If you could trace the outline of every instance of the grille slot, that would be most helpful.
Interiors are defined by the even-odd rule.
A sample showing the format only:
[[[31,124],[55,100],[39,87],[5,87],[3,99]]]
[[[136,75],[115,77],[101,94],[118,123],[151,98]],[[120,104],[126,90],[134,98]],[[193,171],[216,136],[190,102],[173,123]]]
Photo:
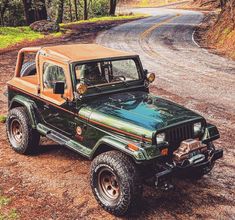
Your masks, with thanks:
[[[193,138],[193,129],[192,124],[185,124],[187,125],[178,126],[169,130],[167,133],[167,141],[172,144],[174,144],[173,143],[177,145],[178,144],[182,141],[191,138]]]

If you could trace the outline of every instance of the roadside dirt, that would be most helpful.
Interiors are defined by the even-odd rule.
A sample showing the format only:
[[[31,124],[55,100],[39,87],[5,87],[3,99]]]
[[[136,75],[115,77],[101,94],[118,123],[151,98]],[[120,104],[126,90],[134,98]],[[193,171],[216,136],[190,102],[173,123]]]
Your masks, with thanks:
[[[7,141],[4,124],[0,124],[0,188],[3,194],[13,199],[9,207],[16,208],[22,219],[116,219],[112,215],[108,214],[99,207],[92,194],[89,184],[89,173],[90,161],[87,160],[67,149],[57,145],[44,139],[41,142],[41,150],[38,155],[30,156],[23,156],[15,153],[11,150]],[[199,102],[191,97],[184,98],[154,86],[150,89],[153,93],[172,100],[178,103],[191,108],[209,118],[209,121],[217,124],[221,133],[221,138],[216,143],[218,147],[223,147],[225,151],[225,156],[223,160],[219,161],[212,173],[206,176],[199,181],[194,182],[179,179],[175,180],[176,184],[176,189],[172,192],[164,193],[156,191],[150,187],[145,187],[144,197],[141,209],[137,210],[135,214],[128,218],[136,219],[235,219],[235,191],[234,160],[235,152],[234,127],[230,128],[227,123],[228,121],[234,124],[235,118],[234,114],[225,111],[217,106]],[[13,75],[17,51],[23,44],[9,50],[0,52],[1,57],[0,66],[0,114],[7,114],[7,106],[6,99],[3,94],[5,90],[5,84]],[[73,26],[74,32],[70,35],[59,39],[44,41],[43,40],[32,43],[30,45],[37,45],[56,44],[78,42],[92,42],[99,31],[110,28],[113,24],[108,27],[105,23],[102,27],[97,26],[91,27],[86,33],[87,26],[83,29]],[[209,80],[207,85],[210,86]]]
[[[183,9],[190,10],[200,11],[204,12],[204,17],[202,23],[199,25],[195,34],[195,39],[200,46],[207,49],[211,52],[235,60],[235,22],[231,15],[235,13],[235,8],[231,9],[229,3],[221,12],[220,5],[220,1],[194,0],[196,1],[190,1],[186,4],[178,7]]]

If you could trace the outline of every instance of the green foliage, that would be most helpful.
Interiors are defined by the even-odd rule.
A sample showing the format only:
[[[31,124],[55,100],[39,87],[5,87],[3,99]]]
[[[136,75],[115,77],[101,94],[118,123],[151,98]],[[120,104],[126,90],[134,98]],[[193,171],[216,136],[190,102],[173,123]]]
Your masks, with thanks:
[[[15,220],[20,218],[20,217],[16,209],[9,209],[8,205],[11,203],[11,199],[7,197],[2,195],[1,190],[0,193],[0,220]]]
[[[11,220],[15,220],[20,218],[20,217],[17,211],[15,210],[17,209],[11,209],[7,216],[7,219]]]
[[[29,27],[0,27],[0,48],[5,48],[11,45],[13,45],[20,42],[24,40],[33,40],[44,37],[44,35],[40,33],[32,31]]]
[[[5,206],[9,204],[11,200],[8,198],[1,195],[0,196],[0,207],[1,209],[4,205]]]
[[[64,24],[60,24],[61,27],[64,27],[68,25],[75,24],[93,23],[97,22],[106,21],[112,21],[121,20],[136,19],[144,17],[146,17],[149,15],[140,14],[137,14],[133,15],[129,15],[113,16],[109,16],[97,17],[91,18],[88,20],[81,20],[76,22],[72,22]]]
[[[0,123],[5,123],[6,119],[6,116],[2,115],[0,115]]]
[[[0,0],[0,6],[1,12],[0,21],[0,25],[5,26],[3,25],[12,26],[18,26],[25,25],[24,11],[23,7],[22,0]]]
[[[91,17],[103,16],[108,15],[109,11],[109,1],[105,0],[98,0],[100,1],[96,1],[96,3],[92,5],[90,15],[91,13]]]

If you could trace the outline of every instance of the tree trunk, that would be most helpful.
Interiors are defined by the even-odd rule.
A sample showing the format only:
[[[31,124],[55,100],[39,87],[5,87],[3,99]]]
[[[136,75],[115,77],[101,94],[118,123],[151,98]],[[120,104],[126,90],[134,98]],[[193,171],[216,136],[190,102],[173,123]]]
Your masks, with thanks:
[[[32,1],[30,0],[23,0],[23,4],[24,8],[25,17],[27,25],[29,25],[35,21],[35,11],[31,8],[33,8],[32,5]]]
[[[109,14],[110,16],[114,16],[115,14],[117,2],[117,0],[110,0],[110,7]]]
[[[45,0],[42,0],[38,1],[34,6],[32,0],[22,0],[23,2],[25,16],[26,22],[29,25],[35,21],[40,20],[46,20],[47,18],[47,12],[45,2]]]
[[[78,20],[78,13],[77,0],[74,0],[75,14],[75,18],[77,22]]]
[[[88,4],[87,0],[84,0],[84,20],[87,20],[88,18]]]
[[[64,6],[64,0],[58,0],[57,10],[57,14],[56,23],[58,24],[63,22],[63,18]]]
[[[0,3],[0,14],[1,12],[0,17],[0,26],[4,26],[5,21],[4,20],[4,15],[6,10],[8,6],[8,1],[2,1],[4,2]]]
[[[70,19],[71,23],[73,21],[72,10],[72,5],[71,0],[69,0],[69,9]]]
[[[46,20],[47,18],[47,13],[45,0],[40,0],[39,3],[40,6],[38,7],[37,11],[38,11],[37,15],[36,20]]]

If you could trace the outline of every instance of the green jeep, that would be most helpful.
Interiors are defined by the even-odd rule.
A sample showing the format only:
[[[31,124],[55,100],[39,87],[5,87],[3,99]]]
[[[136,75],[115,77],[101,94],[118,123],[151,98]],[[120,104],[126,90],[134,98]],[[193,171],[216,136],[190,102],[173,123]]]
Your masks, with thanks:
[[[21,154],[29,154],[36,151],[39,143],[40,136],[44,136],[79,153],[92,161],[90,173],[90,184],[94,195],[99,204],[107,211],[115,215],[123,215],[130,211],[141,199],[144,183],[152,183],[156,188],[171,189],[170,179],[174,175],[182,174],[195,178],[199,178],[211,171],[216,160],[223,156],[223,149],[216,150],[212,142],[219,138],[219,132],[215,126],[206,122],[203,117],[179,105],[149,93],[149,84],[154,81],[155,75],[144,70],[138,55],[107,48],[94,44],[78,44],[57,46],[24,48],[19,52],[14,76],[8,83],[9,112],[6,125],[8,138],[13,150]],[[25,56],[35,54],[35,62],[26,62]]]

